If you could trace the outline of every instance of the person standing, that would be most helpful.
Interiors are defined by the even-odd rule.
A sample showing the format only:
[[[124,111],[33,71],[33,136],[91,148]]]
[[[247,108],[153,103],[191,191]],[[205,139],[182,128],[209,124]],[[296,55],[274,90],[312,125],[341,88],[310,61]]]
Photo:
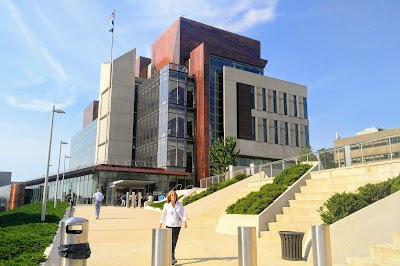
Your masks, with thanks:
[[[182,204],[178,201],[178,197],[176,192],[173,190],[168,193],[167,198],[167,203],[164,204],[162,213],[160,221],[160,229],[164,223],[166,227],[172,229],[172,260],[171,264],[174,265],[178,262],[175,258],[175,249],[181,228],[183,222],[184,228],[187,228],[186,215],[185,211]]]
[[[97,189],[97,192],[93,195],[93,199],[95,203],[95,215],[97,220],[99,218],[101,203],[102,205],[102,201],[104,198],[104,196],[100,190],[101,189]]]

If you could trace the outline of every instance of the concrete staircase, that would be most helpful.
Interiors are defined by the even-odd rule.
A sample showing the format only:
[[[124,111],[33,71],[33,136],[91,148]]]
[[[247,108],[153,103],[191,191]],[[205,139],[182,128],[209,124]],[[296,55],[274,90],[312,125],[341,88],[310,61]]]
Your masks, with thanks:
[[[395,265],[400,266],[400,232],[394,232],[393,235],[394,244],[379,244],[371,246],[371,251],[372,257],[368,258],[347,258],[347,265],[356,266],[385,266],[389,265],[393,266]]]
[[[283,207],[282,214],[276,214],[276,221],[268,224],[269,231],[261,231],[261,237],[270,239],[272,241],[276,241],[278,246],[280,239],[278,231],[297,231],[306,233],[303,239],[304,241],[308,231],[312,225],[323,223],[320,217],[319,209],[330,196],[337,192],[353,192],[363,185],[370,183],[377,183],[396,176],[392,172],[383,167],[378,172],[369,168],[369,164],[359,166],[311,172],[311,179],[306,180],[306,186],[300,187],[300,193],[295,193],[295,200],[289,200],[289,207]]]

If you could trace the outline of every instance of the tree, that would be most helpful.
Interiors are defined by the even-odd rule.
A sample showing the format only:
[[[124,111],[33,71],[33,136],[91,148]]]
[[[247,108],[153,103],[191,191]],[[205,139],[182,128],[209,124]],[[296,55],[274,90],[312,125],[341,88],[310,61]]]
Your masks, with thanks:
[[[317,157],[314,155],[312,150],[311,146],[306,146],[301,148],[299,156],[301,156],[298,161],[299,163],[302,162],[307,161],[307,153],[308,155],[308,161],[318,161]]]
[[[241,151],[235,151],[236,145],[236,138],[231,136],[227,136],[225,140],[221,137],[222,138],[217,138],[213,144],[210,148],[210,160],[214,165],[211,166],[211,171],[214,175],[221,174],[225,173],[227,170],[229,165],[236,165],[236,159]]]

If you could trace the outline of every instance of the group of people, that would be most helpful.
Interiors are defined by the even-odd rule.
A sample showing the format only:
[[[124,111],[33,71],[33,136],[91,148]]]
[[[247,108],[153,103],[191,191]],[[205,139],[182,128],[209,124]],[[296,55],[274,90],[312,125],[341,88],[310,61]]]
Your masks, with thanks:
[[[161,215],[159,228],[160,227],[161,229],[164,224],[166,228],[172,229],[172,259],[171,264],[174,265],[178,262],[175,257],[175,250],[180,232],[182,226],[185,228],[187,228],[186,214],[183,205],[178,200],[178,194],[173,190],[168,193],[166,202],[163,207],[163,210]],[[100,209],[104,196],[98,188],[97,191],[93,196],[93,199],[95,203],[95,215],[96,219],[99,219]]]

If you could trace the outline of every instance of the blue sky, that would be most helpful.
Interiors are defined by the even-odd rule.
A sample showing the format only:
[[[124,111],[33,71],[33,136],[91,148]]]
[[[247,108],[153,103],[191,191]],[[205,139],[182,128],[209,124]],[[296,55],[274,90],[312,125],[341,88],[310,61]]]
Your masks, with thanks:
[[[0,0],[0,14],[3,20],[0,26],[1,37],[0,66],[0,171],[11,171],[13,181],[20,181],[44,175],[46,165],[52,104],[65,111],[65,115],[55,114],[50,172],[57,172],[59,140],[70,142],[71,137],[82,128],[83,109],[94,99],[98,99],[100,64],[109,60],[110,40],[108,15],[116,8],[114,55],[119,56],[133,48],[137,48],[137,55],[151,57],[151,43],[182,14],[191,19],[247,36],[261,41],[261,57],[269,61],[264,75],[308,86],[308,99],[311,145],[315,149],[332,147],[336,132],[346,138],[368,127],[394,128],[399,127],[399,117],[400,37],[400,1],[392,0],[279,1],[227,0],[218,1],[202,0],[140,1],[136,0],[114,1],[20,1]],[[69,145],[63,145],[62,157],[69,154]]]

